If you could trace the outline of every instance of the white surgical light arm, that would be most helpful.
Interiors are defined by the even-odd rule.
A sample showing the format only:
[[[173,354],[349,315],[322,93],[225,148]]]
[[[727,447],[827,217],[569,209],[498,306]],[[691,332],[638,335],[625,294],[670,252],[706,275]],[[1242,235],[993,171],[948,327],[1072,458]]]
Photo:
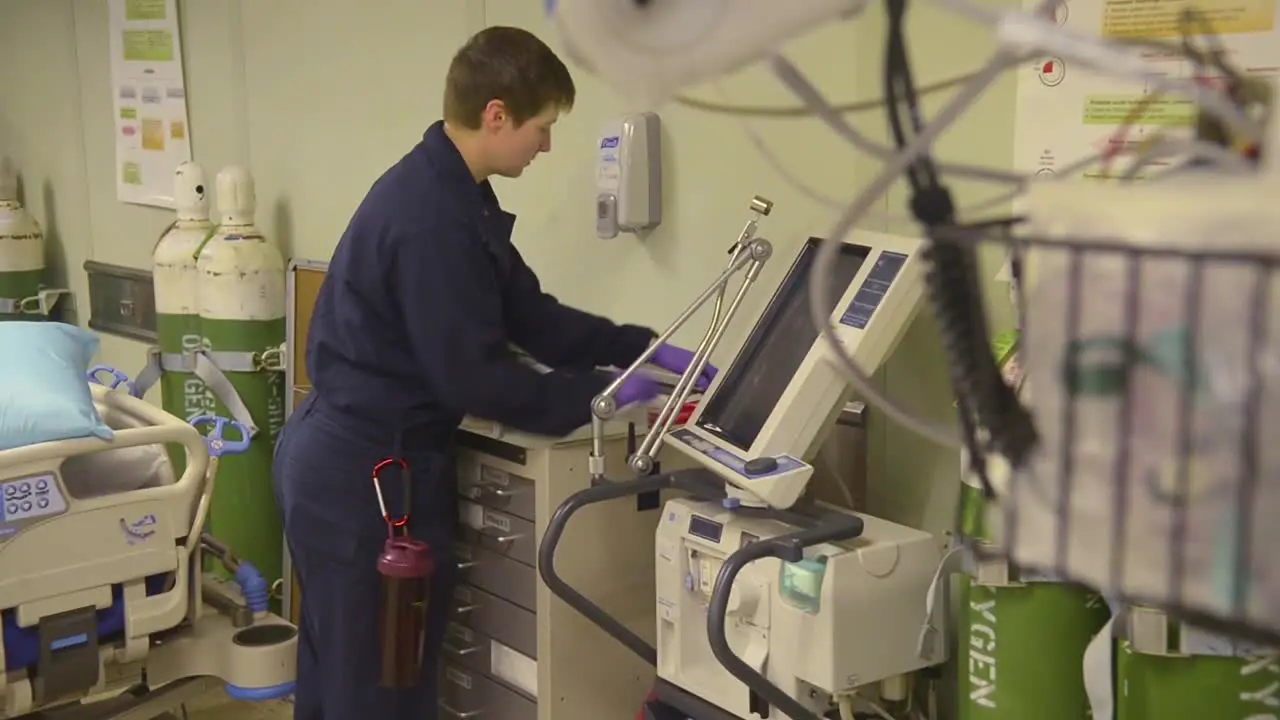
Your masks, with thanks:
[[[778,0],[558,0],[551,5],[568,54],[634,102],[652,106],[669,99],[677,90],[728,74],[766,56],[771,50],[824,24],[854,16],[867,4],[862,0],[804,0],[785,2]]]

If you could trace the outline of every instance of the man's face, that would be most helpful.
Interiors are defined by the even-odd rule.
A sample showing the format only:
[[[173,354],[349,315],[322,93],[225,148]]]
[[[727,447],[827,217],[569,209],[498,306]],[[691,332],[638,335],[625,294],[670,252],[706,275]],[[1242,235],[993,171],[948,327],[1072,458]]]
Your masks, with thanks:
[[[484,123],[486,143],[488,147],[487,158],[493,173],[504,177],[513,178],[519,177],[536,156],[551,149],[551,131],[560,114],[559,108],[551,106],[518,126],[501,101],[492,101],[485,111]]]

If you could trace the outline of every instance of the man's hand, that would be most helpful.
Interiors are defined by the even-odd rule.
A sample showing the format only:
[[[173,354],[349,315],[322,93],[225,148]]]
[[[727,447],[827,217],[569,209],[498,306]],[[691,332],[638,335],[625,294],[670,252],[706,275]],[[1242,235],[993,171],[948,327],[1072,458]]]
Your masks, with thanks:
[[[670,372],[682,375],[688,368],[694,358],[694,354],[689,350],[669,344],[663,343],[654,353],[649,361],[654,365]],[[708,388],[718,371],[708,362],[694,381],[694,390],[704,391]]]

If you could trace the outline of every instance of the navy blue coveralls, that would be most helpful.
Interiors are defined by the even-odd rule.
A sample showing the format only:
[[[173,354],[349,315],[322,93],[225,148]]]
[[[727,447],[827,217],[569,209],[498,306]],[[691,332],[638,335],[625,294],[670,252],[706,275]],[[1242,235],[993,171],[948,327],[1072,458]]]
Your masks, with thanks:
[[[523,431],[552,436],[564,435],[590,421],[590,401],[608,382],[593,368],[630,365],[654,338],[652,330],[613,322],[566,306],[542,291],[538,280],[510,241],[515,216],[502,210],[488,181],[477,183],[438,121],[415,147],[373,185],[338,244],[321,289],[309,329],[306,356],[313,392],[290,417],[276,447],[274,482],[293,565],[300,584],[301,610],[295,718],[302,720],[420,720],[435,717],[437,660],[458,574],[451,546],[457,511],[453,454],[455,433],[464,414],[494,420]],[[420,686],[407,692],[378,689],[380,584],[375,562],[387,533],[371,481],[371,470],[381,458],[404,457],[411,467],[410,533],[431,544],[437,567],[430,599],[427,660]],[[388,476],[382,484],[391,515],[403,513],[401,479]],[[544,376],[514,359],[509,342],[557,370]]]

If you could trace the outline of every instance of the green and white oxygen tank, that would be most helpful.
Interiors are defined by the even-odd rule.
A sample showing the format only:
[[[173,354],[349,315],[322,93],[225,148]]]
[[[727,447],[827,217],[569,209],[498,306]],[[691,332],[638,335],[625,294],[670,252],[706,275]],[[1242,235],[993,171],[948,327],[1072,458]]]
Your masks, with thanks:
[[[196,257],[202,243],[211,236],[214,227],[209,214],[209,197],[204,170],[200,165],[188,162],[179,165],[175,172],[174,194],[177,214],[175,221],[157,243],[153,253],[153,279],[157,326],[162,408],[171,414],[186,420],[216,412],[205,384],[194,373],[194,353],[204,349],[200,327],[199,277]],[[171,453],[179,474],[184,465],[185,455],[180,451]]]
[[[216,400],[215,413],[247,423],[254,435],[248,452],[223,458],[208,520],[211,533],[256,566],[270,583],[282,577],[282,529],[273,494],[271,473],[274,444],[284,421],[285,391],[281,348],[286,340],[285,264],[280,250],[254,225],[255,197],[253,181],[246,168],[226,167],[216,178],[218,228],[199,253],[197,266],[201,332],[206,366],[196,368]]]
[[[1157,609],[1129,607],[1126,633],[1116,644],[1116,720],[1271,720],[1280,716],[1280,662],[1276,651],[1237,641],[1171,620]]]
[[[1046,576],[1019,574],[1002,561],[978,561],[974,575],[961,578],[959,617],[957,679],[960,720],[1079,720],[1092,717],[1081,670],[1085,648],[1110,617],[1109,607],[1097,593],[1076,584],[1060,582]],[[966,473],[961,495],[963,521],[961,531],[968,539],[990,541],[986,522],[987,504],[977,480]],[[999,457],[989,460],[991,478],[998,491],[1007,484],[1009,470]]]
[[[43,232],[37,222],[18,200],[16,173],[7,161],[0,160],[0,321],[44,319],[38,304],[39,294],[44,282],[45,264],[45,245]]]

